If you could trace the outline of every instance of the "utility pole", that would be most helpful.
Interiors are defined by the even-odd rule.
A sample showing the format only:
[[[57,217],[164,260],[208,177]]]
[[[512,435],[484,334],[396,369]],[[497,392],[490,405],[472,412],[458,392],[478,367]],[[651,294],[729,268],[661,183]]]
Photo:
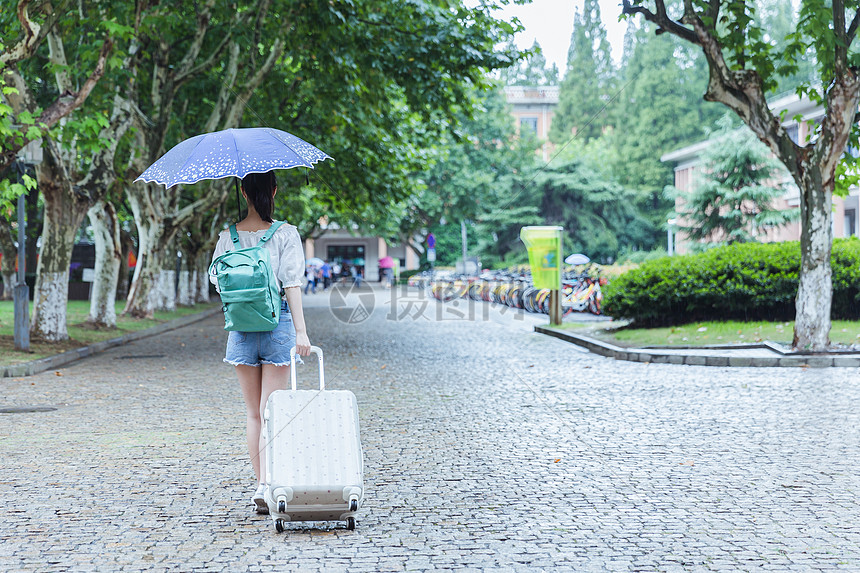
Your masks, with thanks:
[[[18,264],[17,283],[14,289],[14,345],[17,350],[30,351],[30,343],[29,332],[30,328],[29,313],[29,288],[26,282],[26,212],[25,199],[26,193],[21,193],[18,198],[17,204],[18,226]],[[14,165],[17,175],[17,184],[23,184],[24,169],[26,164],[36,165],[42,162],[43,157],[41,147],[42,139],[31,141],[23,148],[19,152]]]
[[[26,228],[25,205],[25,193],[19,195],[17,204],[18,218],[18,271],[17,275],[18,281],[14,290],[14,345],[17,350],[29,351],[30,347],[29,330],[29,288],[25,281],[26,259]],[[20,160],[14,163],[17,174],[18,183],[21,185],[23,168]]]
[[[667,221],[667,251],[669,256],[673,256],[674,252],[673,227],[676,223],[676,219],[672,218]]]

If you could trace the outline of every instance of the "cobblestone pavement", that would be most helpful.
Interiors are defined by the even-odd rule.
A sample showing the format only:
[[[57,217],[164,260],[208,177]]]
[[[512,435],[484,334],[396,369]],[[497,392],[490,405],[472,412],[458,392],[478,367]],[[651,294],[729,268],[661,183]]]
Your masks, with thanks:
[[[251,514],[252,472],[244,450],[244,410],[232,369],[221,362],[225,337],[219,317],[105,352],[54,372],[2,381],[2,406],[55,406],[55,412],[0,414],[0,507],[0,571],[410,571],[454,569],[472,571],[561,571],[860,570],[860,443],[860,377],[854,369],[746,369],[618,362],[531,331],[544,318],[497,312],[478,302],[471,320],[469,308],[440,307],[409,294],[388,303],[389,291],[334,299],[323,293],[305,298],[312,341],[327,351],[327,386],[353,390],[359,399],[366,464],[366,501],[354,532],[335,524],[289,524],[285,534],[276,534],[269,518]],[[316,378],[309,365],[299,375],[308,384]]]

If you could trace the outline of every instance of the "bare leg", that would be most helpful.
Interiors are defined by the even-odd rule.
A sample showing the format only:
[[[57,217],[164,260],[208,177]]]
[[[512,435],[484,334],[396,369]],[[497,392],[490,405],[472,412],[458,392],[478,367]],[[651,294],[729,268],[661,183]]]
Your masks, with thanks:
[[[262,389],[257,406],[258,419],[261,419],[264,411],[270,394],[276,390],[286,389],[289,378],[290,366],[276,366],[269,364],[263,364],[261,373],[262,377],[261,384]],[[266,462],[265,453],[266,437],[261,431],[259,434],[257,447],[259,452],[257,467],[262,468],[263,474],[265,474]],[[251,438],[249,433],[249,448]]]
[[[261,414],[262,368],[244,365],[235,366],[246,408],[247,426],[246,432],[249,455],[258,483],[262,483],[262,478],[260,458]]]

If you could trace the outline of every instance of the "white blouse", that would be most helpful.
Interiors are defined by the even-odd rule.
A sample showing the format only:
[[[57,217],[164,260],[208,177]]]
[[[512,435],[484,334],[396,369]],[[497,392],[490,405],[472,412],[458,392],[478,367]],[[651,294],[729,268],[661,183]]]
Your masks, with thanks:
[[[265,247],[269,249],[272,269],[279,286],[284,288],[301,287],[305,271],[305,262],[303,249],[300,237],[296,227],[285,222],[266,243]],[[239,240],[241,248],[255,247],[268,229],[263,229],[256,231],[246,231],[238,230]],[[219,256],[232,249],[232,241],[229,230],[225,230],[220,233],[212,258],[213,262]],[[209,279],[217,287],[217,279],[210,274]]]

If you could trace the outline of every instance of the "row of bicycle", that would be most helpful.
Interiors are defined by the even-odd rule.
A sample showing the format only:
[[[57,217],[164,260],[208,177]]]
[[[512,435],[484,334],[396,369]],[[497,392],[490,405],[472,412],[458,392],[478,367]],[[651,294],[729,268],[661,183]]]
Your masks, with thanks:
[[[460,298],[506,305],[512,308],[525,310],[529,312],[549,314],[550,289],[539,289],[533,286],[530,274],[526,270],[513,270],[485,273],[479,276],[457,275],[430,271],[414,275],[407,280],[409,286],[427,289],[434,298],[444,302]],[[601,285],[606,285],[606,280],[600,277],[593,268],[580,273],[566,273],[562,280],[561,301],[562,311],[566,315],[572,312],[589,312],[596,315],[601,315],[602,294]]]

